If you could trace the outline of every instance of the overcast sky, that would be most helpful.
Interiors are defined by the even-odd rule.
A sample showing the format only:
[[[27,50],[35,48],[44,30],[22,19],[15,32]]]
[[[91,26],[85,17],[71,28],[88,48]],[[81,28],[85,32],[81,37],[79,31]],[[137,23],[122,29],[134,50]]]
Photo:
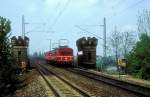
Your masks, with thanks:
[[[25,22],[29,23],[26,27],[26,32],[30,32],[26,35],[30,38],[30,53],[32,53],[36,51],[45,51],[49,50],[49,42],[48,38],[52,40],[52,43],[56,42],[60,39],[68,39],[69,41],[69,46],[73,48],[76,54],[77,47],[76,49],[76,40],[81,37],[84,36],[89,36],[93,37],[93,35],[86,33],[75,27],[75,25],[79,25],[83,28],[101,37],[103,36],[103,28],[100,26],[96,26],[98,25],[102,25],[103,21],[103,17],[106,17],[107,23],[107,36],[108,38],[111,34],[112,29],[113,30],[114,26],[117,26],[120,31],[129,30],[127,29],[136,30],[136,23],[137,19],[138,11],[143,11],[141,10],[146,9],[150,10],[150,0],[0,0],[0,16],[2,16],[7,18],[11,20],[12,30],[12,35],[21,35],[22,30],[21,19],[22,15],[26,16],[25,17]],[[103,42],[99,38],[98,42],[97,53],[98,55],[102,55],[102,46]],[[96,25],[94,26],[85,26],[87,25]]]

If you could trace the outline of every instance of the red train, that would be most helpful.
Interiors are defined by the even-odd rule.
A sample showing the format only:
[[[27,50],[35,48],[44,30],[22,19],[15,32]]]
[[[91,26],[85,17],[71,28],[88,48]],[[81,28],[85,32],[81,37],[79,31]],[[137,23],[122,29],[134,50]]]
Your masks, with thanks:
[[[45,53],[45,60],[48,62],[46,63],[61,65],[72,65],[73,61],[73,49],[68,47],[60,46],[61,47],[57,48],[56,49]]]

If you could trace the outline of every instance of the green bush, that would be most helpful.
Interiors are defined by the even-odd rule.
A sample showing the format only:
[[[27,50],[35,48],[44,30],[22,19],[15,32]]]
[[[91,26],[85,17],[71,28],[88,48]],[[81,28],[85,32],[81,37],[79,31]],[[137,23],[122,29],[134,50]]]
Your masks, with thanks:
[[[145,79],[149,79],[150,77],[150,36],[149,36],[146,34],[142,34],[139,41],[138,41],[133,49],[130,53],[127,58],[127,64],[128,72],[133,75],[139,78]]]
[[[11,29],[10,22],[10,21],[0,16],[0,92],[1,90],[0,96],[3,97],[3,94],[8,94],[5,92],[9,90],[7,90],[9,84],[10,87],[10,85],[13,86],[17,79],[16,78],[15,72],[17,64],[16,66],[15,62],[16,63],[12,56],[12,54],[9,41],[9,33]]]

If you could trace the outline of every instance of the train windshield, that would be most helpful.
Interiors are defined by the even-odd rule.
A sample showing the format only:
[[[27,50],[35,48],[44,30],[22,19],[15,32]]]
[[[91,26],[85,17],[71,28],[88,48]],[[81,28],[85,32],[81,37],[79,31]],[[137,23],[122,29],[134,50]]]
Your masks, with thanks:
[[[72,55],[72,52],[68,52],[62,51],[61,54],[64,55]]]

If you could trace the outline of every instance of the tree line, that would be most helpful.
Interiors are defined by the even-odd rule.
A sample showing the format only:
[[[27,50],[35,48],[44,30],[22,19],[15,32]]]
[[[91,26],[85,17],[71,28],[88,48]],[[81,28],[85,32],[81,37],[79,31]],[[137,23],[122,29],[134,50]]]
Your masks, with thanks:
[[[11,86],[11,87],[15,87],[13,85],[15,84],[17,80],[15,72],[17,68],[17,65],[15,61],[16,61],[13,57],[13,53],[11,49],[11,45],[9,40],[11,28],[11,24],[10,20],[9,20],[5,18],[0,16],[0,92],[1,90],[0,96],[4,97],[3,96],[3,94],[7,93],[8,92],[7,89],[8,88]]]
[[[129,30],[122,32],[120,32],[116,26],[112,32],[112,36],[111,34],[109,41],[110,45],[110,50],[108,50],[113,52],[111,52],[115,57],[116,64],[119,69],[119,67],[117,61],[120,56],[125,56],[123,57],[127,60],[126,61],[127,66],[126,66],[128,73],[136,77],[144,79],[150,79],[150,44],[150,11],[146,10],[144,10],[138,13],[137,22],[137,31],[133,31]],[[138,38],[136,38],[135,33],[138,34]],[[137,32],[139,33],[136,33]]]

